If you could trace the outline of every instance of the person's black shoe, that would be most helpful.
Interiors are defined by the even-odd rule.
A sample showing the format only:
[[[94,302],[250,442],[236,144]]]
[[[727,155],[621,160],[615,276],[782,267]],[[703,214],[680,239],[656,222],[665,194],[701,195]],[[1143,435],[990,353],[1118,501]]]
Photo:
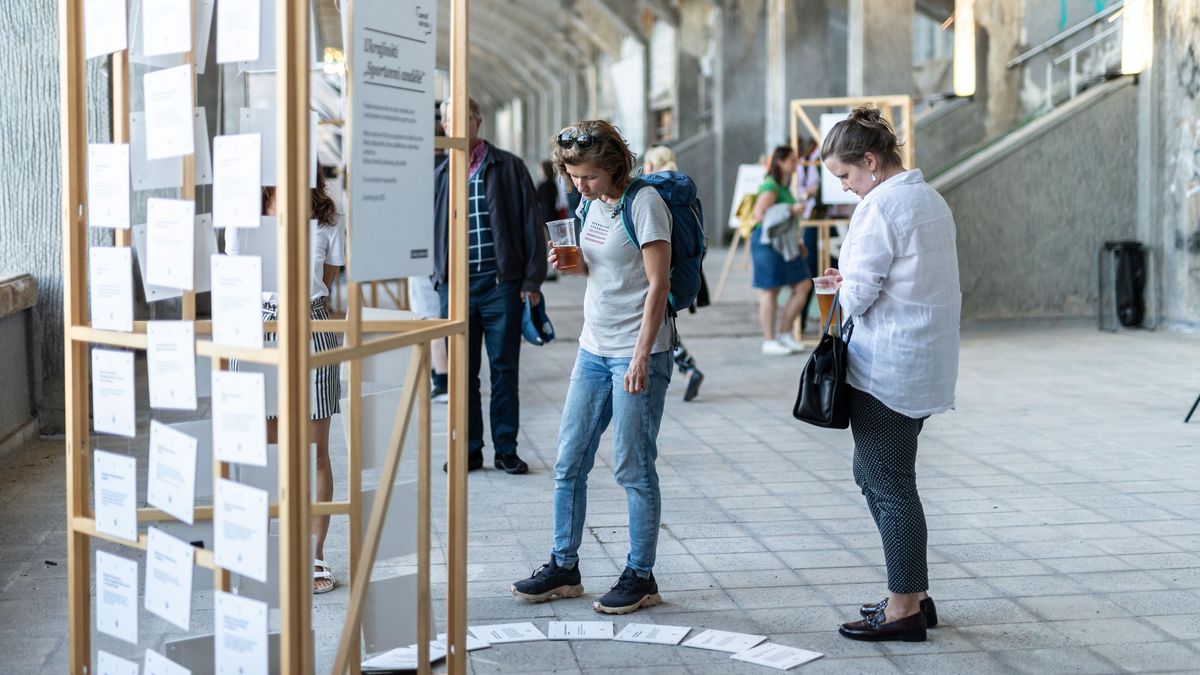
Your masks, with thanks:
[[[468,454],[468,472],[483,468],[484,458],[482,452],[476,452]],[[443,464],[443,471],[448,473],[448,462]]]
[[[685,402],[695,399],[699,392],[700,386],[704,379],[703,373],[697,369],[693,369],[687,373],[685,379],[686,383],[685,392],[683,398]]]
[[[549,563],[541,566],[528,578],[513,583],[509,588],[514,596],[532,603],[539,603],[556,598],[572,598],[581,596],[584,590],[581,581],[581,576],[578,565],[570,569],[558,566],[552,555]]]
[[[439,403],[448,403],[448,389],[444,386],[436,384],[432,386],[430,394],[432,402]]]
[[[935,628],[938,624],[938,618],[935,604],[931,597],[921,600],[919,606],[921,611],[925,616],[927,628]],[[889,600],[885,597],[880,603],[863,605],[860,608],[860,614],[865,618],[884,611]]]
[[[890,622],[884,622],[885,614],[880,612],[859,621],[844,624],[838,629],[841,635],[850,639],[862,641],[887,641],[924,642],[927,636],[925,616],[923,612],[919,611],[912,615]]]
[[[494,467],[512,475],[524,474],[528,472],[528,467],[527,463],[520,459],[521,458],[514,452],[507,454],[496,454],[494,461]]]
[[[650,607],[660,604],[662,600],[659,594],[657,585],[652,574],[646,580],[639,577],[633,569],[626,567],[619,579],[609,592],[593,603],[593,609],[598,612],[609,614],[626,614],[631,613],[643,607]]]

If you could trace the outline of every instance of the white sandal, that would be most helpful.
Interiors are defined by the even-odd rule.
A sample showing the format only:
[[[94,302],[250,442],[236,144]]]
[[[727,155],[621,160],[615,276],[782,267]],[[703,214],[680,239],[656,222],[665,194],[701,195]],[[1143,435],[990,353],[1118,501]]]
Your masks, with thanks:
[[[336,582],[334,582],[331,568],[324,560],[318,559],[314,559],[314,568],[313,577],[314,581],[313,594],[320,594],[332,591],[336,586]],[[330,580],[330,584],[326,586],[318,586],[315,582],[322,579],[326,579]]]

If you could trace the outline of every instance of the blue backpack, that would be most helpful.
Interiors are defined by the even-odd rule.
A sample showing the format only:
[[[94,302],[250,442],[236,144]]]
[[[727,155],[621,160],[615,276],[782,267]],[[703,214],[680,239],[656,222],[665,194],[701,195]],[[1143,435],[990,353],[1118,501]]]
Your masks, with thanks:
[[[701,266],[707,247],[703,224],[702,208],[694,182],[688,175],[674,171],[665,171],[638,177],[633,180],[622,197],[621,210],[625,231],[631,242],[640,249],[640,245],[632,219],[631,203],[637,192],[647,185],[654,188],[666,204],[672,216],[670,284],[668,308],[672,316],[687,309],[695,302],[701,288]],[[585,223],[590,200],[583,200],[580,213],[581,222]]]

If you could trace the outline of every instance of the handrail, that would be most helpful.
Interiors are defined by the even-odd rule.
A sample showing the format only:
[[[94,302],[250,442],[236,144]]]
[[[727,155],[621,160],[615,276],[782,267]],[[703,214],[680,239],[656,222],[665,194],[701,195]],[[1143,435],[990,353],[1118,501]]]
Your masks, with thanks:
[[[1007,62],[1006,67],[1011,68],[1021,64],[1098,22],[1123,9],[1124,2],[1121,0],[1106,8],[1089,18],[1077,24]]]
[[[1120,26],[1114,26],[1107,29],[1051,61],[1052,65],[1057,66],[1094,45],[1103,41],[1119,30]]]

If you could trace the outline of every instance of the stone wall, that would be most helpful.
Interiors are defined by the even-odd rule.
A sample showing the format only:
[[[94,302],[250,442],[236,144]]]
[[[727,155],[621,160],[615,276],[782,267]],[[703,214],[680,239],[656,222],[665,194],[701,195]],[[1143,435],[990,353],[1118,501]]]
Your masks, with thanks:
[[[33,315],[34,391],[43,433],[62,431],[64,402],[63,375],[64,355],[62,317],[63,289],[61,250],[61,165],[57,3],[44,0],[4,0],[4,20],[0,22],[0,40],[6,47],[0,54],[0,127],[0,156],[5,160],[0,172],[5,187],[0,192],[0,274],[27,273],[35,276],[40,294]],[[96,58],[87,65],[88,139],[103,142],[109,139],[108,75],[106,59]],[[111,233],[96,232],[92,239],[111,241]]]

